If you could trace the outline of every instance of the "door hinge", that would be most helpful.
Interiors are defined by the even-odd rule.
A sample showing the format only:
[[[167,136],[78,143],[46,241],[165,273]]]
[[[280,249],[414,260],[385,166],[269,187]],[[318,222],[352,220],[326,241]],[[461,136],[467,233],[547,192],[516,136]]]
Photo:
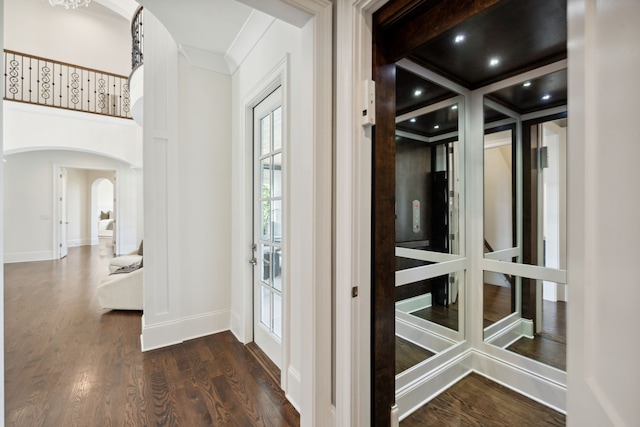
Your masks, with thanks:
[[[354,298],[358,296],[359,291],[357,286],[353,286],[355,287],[352,287],[351,294],[352,294],[352,298]]]

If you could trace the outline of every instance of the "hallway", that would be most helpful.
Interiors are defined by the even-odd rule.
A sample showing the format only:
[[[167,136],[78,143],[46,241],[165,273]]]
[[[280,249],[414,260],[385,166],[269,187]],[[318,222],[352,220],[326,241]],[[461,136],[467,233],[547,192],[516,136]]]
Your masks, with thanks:
[[[5,422],[7,426],[92,426],[121,425],[205,426],[218,425],[249,426],[299,426],[299,414],[288,402],[279,388],[229,331],[186,342],[180,345],[144,353],[140,352],[141,312],[109,311],[99,309],[94,289],[108,271],[109,250],[105,240],[99,245],[70,248],[68,256],[63,260],[5,264],[5,353],[6,409]]]

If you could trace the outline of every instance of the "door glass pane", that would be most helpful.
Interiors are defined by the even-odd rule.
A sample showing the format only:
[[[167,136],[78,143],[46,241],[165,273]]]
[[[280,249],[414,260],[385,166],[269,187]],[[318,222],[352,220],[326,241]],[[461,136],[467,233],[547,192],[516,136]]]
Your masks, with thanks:
[[[270,230],[271,218],[271,203],[270,199],[265,201],[261,202],[262,221],[262,230],[261,235],[262,233],[261,239],[269,241],[271,240]]]
[[[272,212],[273,242],[279,243],[282,242],[282,202],[279,200],[272,200]]]
[[[273,256],[272,255],[273,263],[273,286],[277,291],[282,291],[282,262],[283,258],[282,257],[282,252],[281,248],[274,247]]]
[[[281,296],[276,293],[273,293],[273,331],[276,336],[281,337],[282,322],[282,301]]]
[[[282,136],[281,132],[282,128],[281,118],[282,114],[282,109],[283,108],[279,107],[273,111],[273,124],[274,128],[273,135],[273,151],[281,149],[282,145]]]
[[[261,119],[260,123],[261,135],[261,151],[260,149],[262,155],[269,153],[271,150],[271,117],[272,116],[268,115]]]
[[[260,276],[263,283],[271,287],[271,247],[267,245],[260,245],[261,249],[260,253],[261,253],[260,263],[261,271]]]
[[[261,161],[261,175],[262,189],[262,193],[261,197],[264,199],[268,199],[271,195],[272,191],[271,190],[271,157],[267,157]]]
[[[282,154],[278,154],[273,157],[273,167],[272,165],[273,173],[273,197],[282,197]]]
[[[267,289],[261,286],[261,320],[262,324],[266,326],[269,329],[271,329],[271,292]]]

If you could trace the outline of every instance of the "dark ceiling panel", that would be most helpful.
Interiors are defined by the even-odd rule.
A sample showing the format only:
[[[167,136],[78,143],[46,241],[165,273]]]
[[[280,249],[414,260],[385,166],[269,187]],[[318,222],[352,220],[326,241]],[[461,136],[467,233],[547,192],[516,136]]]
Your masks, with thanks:
[[[450,106],[433,112],[416,117],[414,122],[407,120],[396,124],[396,129],[429,137],[433,137],[458,130],[458,113],[457,106],[454,108]]]
[[[567,105],[567,70],[562,70],[557,72],[543,76],[525,83],[513,86],[491,93],[488,97],[493,100],[520,114],[525,114],[531,112],[563,105]]]
[[[456,94],[417,75],[401,68],[397,66],[396,73],[396,114],[400,115],[438,102],[456,96]],[[418,95],[416,91],[420,92]]]
[[[566,58],[566,0],[505,0],[477,14],[418,48],[409,58],[471,89],[475,89],[512,75]],[[489,64],[491,58],[497,58],[499,63],[493,66]],[[456,43],[455,38],[461,34],[465,39]]]

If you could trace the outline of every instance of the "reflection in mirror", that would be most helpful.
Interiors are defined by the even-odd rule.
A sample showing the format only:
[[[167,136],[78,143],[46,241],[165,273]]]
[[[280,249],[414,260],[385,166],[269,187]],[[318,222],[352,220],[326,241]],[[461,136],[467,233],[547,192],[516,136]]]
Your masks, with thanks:
[[[484,178],[484,250],[487,263],[498,261],[537,266],[535,270],[529,270],[521,277],[504,274],[498,264],[490,264],[496,271],[484,270],[483,298],[484,338],[486,342],[565,371],[566,347],[566,309],[567,293],[565,284],[541,280],[551,272],[565,270],[566,236],[566,175],[565,171],[567,114],[566,109],[566,70],[561,70],[485,95]]]
[[[460,168],[458,155],[462,100],[456,93],[412,72],[397,66],[396,79],[396,271],[415,269],[454,259],[460,254],[459,239],[459,192]],[[419,279],[396,287],[396,374],[418,364],[455,343],[459,329],[458,294],[459,274],[455,273],[432,277],[427,272]]]
[[[505,288],[485,284],[484,301],[485,325],[485,342],[489,343],[556,368],[562,370],[566,370],[566,312],[567,308],[566,295],[566,285],[547,281],[533,281],[545,291],[537,297],[540,308],[534,319],[520,319],[517,312],[509,316],[513,302],[511,293]],[[517,281],[524,281],[527,279],[516,277]],[[487,320],[499,320],[487,324]]]

